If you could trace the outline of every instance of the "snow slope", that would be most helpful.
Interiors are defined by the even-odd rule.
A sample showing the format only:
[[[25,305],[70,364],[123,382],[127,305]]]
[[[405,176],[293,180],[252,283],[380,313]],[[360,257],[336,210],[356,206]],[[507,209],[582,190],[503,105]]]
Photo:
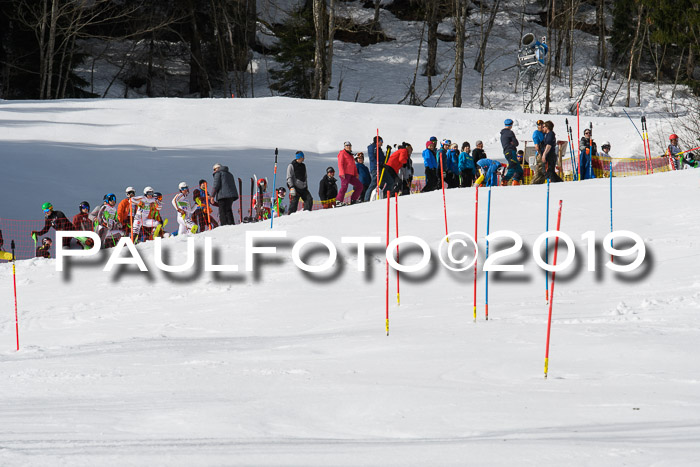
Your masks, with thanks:
[[[548,380],[543,379],[547,310],[544,301],[544,275],[529,254],[536,237],[545,229],[545,186],[501,187],[492,190],[490,230],[513,230],[523,237],[525,248],[514,260],[525,264],[525,273],[489,274],[489,321],[484,321],[484,273],[479,272],[477,323],[472,316],[472,271],[452,273],[433,260],[427,272],[401,276],[401,307],[395,305],[395,273],[391,273],[390,337],[384,331],[384,263],[377,249],[367,261],[367,272],[359,272],[356,248],[341,244],[341,236],[384,235],[384,202],[289,216],[275,220],[274,231],[286,231],[287,238],[274,243],[279,251],[258,263],[258,273],[207,273],[201,269],[204,238],[212,237],[220,263],[244,265],[245,231],[270,231],[268,223],[221,228],[195,236],[199,268],[189,273],[138,272],[133,266],[102,273],[105,260],[73,261],[66,272],[55,272],[55,259],[17,262],[21,350],[16,353],[10,265],[0,264],[0,380],[1,404],[0,465],[596,465],[697,465],[700,461],[700,406],[697,355],[700,350],[700,277],[697,266],[700,224],[693,202],[700,188],[696,170],[614,180],[615,229],[636,231],[645,241],[648,256],[638,272],[618,275],[603,267],[607,254],[598,253],[598,272],[588,272],[583,232],[594,230],[599,243],[610,229],[608,180],[551,185],[551,226],[559,199],[563,200],[562,230],[576,240],[576,263],[556,278]],[[346,139],[367,144],[378,126],[386,141],[409,140],[419,147],[430,136],[484,140],[491,154],[498,150],[496,138],[505,114],[516,119],[516,133],[525,140],[531,131],[530,116],[490,112],[276,99],[203,101],[96,101],[1,104],[0,117],[11,132],[3,135],[2,199],[27,203],[21,213],[4,203],[1,216],[40,217],[38,203],[48,196],[67,205],[133,184],[171,185],[208,176],[211,162],[224,161],[236,172],[271,170],[272,149],[279,146],[288,161],[296,148],[308,151],[313,182]],[[436,253],[444,228],[441,192],[399,198],[400,233],[422,237]],[[292,242],[311,234],[326,237],[338,247],[340,262],[330,273],[304,274],[291,263]],[[449,230],[474,231],[474,189],[447,191]],[[594,118],[594,124],[618,153],[634,148],[638,138],[623,119]],[[163,242],[173,263],[185,261],[185,237]],[[488,190],[480,190],[479,237],[483,262]],[[153,243],[138,246],[147,264],[153,265]],[[402,262],[417,261],[418,254],[402,252]],[[316,251],[308,261],[321,262],[326,255]]]

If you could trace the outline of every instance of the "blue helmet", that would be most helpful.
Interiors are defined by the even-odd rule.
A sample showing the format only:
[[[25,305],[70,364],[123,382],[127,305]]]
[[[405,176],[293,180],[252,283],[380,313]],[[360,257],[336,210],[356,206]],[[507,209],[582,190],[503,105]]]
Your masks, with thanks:
[[[507,126],[512,126],[513,124],[513,120],[509,118],[504,121],[504,125]]]
[[[105,194],[103,200],[105,201],[103,202],[115,201],[116,203],[116,195],[112,193],[108,193],[110,194]]]

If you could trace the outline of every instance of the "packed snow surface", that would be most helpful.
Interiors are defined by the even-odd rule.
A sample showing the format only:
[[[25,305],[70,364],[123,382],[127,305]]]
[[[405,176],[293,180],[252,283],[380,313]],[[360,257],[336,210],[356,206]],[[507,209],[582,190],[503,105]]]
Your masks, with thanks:
[[[385,332],[385,263],[386,201],[286,216],[273,222],[223,227],[194,236],[197,266],[187,273],[163,273],[154,267],[154,242],[136,247],[149,267],[147,274],[130,265],[103,272],[107,257],[70,260],[64,272],[56,272],[56,260],[35,259],[16,262],[20,350],[16,352],[11,265],[0,264],[0,405],[0,465],[482,465],[691,466],[700,464],[700,298],[698,198],[699,170],[613,179],[614,229],[636,232],[644,241],[647,256],[636,272],[616,273],[604,266],[610,260],[600,244],[610,230],[609,179],[550,186],[550,229],[555,225],[559,199],[562,203],[561,229],[575,241],[575,262],[555,278],[548,379],[543,376],[548,310],[545,301],[545,275],[531,257],[535,240],[545,229],[546,185],[479,189],[477,319],[473,318],[473,270],[452,273],[435,259],[445,229],[442,192],[399,197],[399,234],[420,237],[430,245],[434,258],[424,271],[401,275],[400,306],[396,304],[396,272],[390,271],[390,335]],[[534,116],[507,112],[271,99],[247,100],[124,100],[2,103],[2,218],[41,218],[40,203],[49,200],[69,214],[82,198],[96,203],[106,191],[121,194],[125,186],[151,185],[163,192],[174,192],[180,180],[210,179],[213,162],[226,163],[237,176],[272,176],[273,150],[279,146],[281,174],[297,149],[306,151],[312,191],[346,139],[365,147],[378,127],[386,142],[410,141],[418,149],[431,135],[459,140],[485,140],[487,154],[501,155],[497,137],[505,117],[514,118],[517,137],[530,140]],[[488,274],[489,321],[485,320],[485,274],[483,268],[489,194],[489,231],[511,230],[523,238],[523,250],[499,262],[524,265],[524,271]],[[338,248],[338,262],[329,272],[305,274],[292,262],[293,243],[310,234],[325,237]],[[586,117],[618,156],[642,151],[639,137],[626,119]],[[474,233],[475,189],[446,191],[448,230]],[[260,257],[253,272],[245,272],[245,236],[249,232],[286,232],[286,238],[261,242],[278,250]],[[239,264],[238,273],[211,273],[203,270],[204,239],[212,238],[218,264]],[[187,257],[186,237],[172,237],[163,241],[168,264],[182,264]],[[369,248],[362,273],[356,246],[341,243],[341,237],[380,236],[381,244]],[[311,245],[301,254],[310,265],[323,262],[329,253]],[[590,230],[597,240],[594,265],[588,262],[588,243],[580,237]],[[400,262],[417,263],[419,251],[403,249]],[[509,246],[510,242],[490,242],[490,255]],[[571,253],[560,242],[558,263]],[[565,117],[552,116],[558,131]]]

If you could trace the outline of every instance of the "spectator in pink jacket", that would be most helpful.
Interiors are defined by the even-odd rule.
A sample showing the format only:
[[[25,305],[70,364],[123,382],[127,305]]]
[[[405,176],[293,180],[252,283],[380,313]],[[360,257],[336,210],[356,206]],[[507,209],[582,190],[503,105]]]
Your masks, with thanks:
[[[354,191],[351,197],[351,204],[357,204],[364,187],[358,177],[357,169],[354,158],[355,156],[352,152],[352,145],[349,141],[345,141],[344,148],[339,153],[337,157],[338,161],[338,170],[341,181],[341,187],[338,193],[336,204],[341,207],[349,184],[353,186]]]

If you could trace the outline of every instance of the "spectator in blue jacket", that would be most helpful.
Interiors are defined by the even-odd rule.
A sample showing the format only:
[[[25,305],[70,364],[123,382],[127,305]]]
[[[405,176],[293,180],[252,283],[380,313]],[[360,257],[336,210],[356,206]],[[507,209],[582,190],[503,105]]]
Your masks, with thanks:
[[[359,199],[361,202],[365,200],[365,196],[370,185],[371,181],[371,174],[369,169],[364,164],[364,155],[361,153],[355,157],[356,165],[358,173],[358,177],[361,182],[364,186],[363,191]],[[376,159],[376,152],[375,157]]]
[[[546,181],[544,163],[542,156],[544,148],[542,144],[544,140],[544,134],[543,129],[544,125],[544,121],[540,120],[536,120],[537,128],[533,133],[532,137],[536,150],[536,162],[535,166],[530,168],[534,171],[531,184],[541,184]]]
[[[475,177],[476,167],[473,159],[469,152],[471,152],[470,143],[465,141],[462,146],[462,151],[459,156],[458,168],[460,175],[460,187],[471,187]]]
[[[439,179],[438,175],[439,169],[436,156],[437,153],[436,146],[437,141],[432,138],[426,143],[426,148],[422,153],[425,170],[425,187],[420,191],[425,192],[433,191],[438,188]]]
[[[493,186],[497,186],[498,183],[497,178],[497,170],[501,168],[501,163],[497,161],[489,159],[482,159],[477,162],[477,165],[481,168],[482,174],[477,180],[476,183],[477,185],[484,181],[486,187]]]
[[[385,161],[385,154],[382,148],[383,140],[380,135],[379,137],[375,136],[367,149],[367,155],[370,163],[369,170],[372,181],[364,186],[368,189],[363,190],[364,196],[360,198],[366,201],[370,201],[371,194],[377,185],[377,173],[381,171]],[[379,159],[379,168],[377,168],[377,155]],[[379,146],[379,150],[377,152],[377,142]],[[361,178],[362,183],[364,183]]]
[[[459,171],[458,167],[459,155],[459,147],[457,143],[452,143],[447,153],[445,160],[447,164],[446,169],[447,174],[446,178],[447,188],[455,188],[459,187]]]

